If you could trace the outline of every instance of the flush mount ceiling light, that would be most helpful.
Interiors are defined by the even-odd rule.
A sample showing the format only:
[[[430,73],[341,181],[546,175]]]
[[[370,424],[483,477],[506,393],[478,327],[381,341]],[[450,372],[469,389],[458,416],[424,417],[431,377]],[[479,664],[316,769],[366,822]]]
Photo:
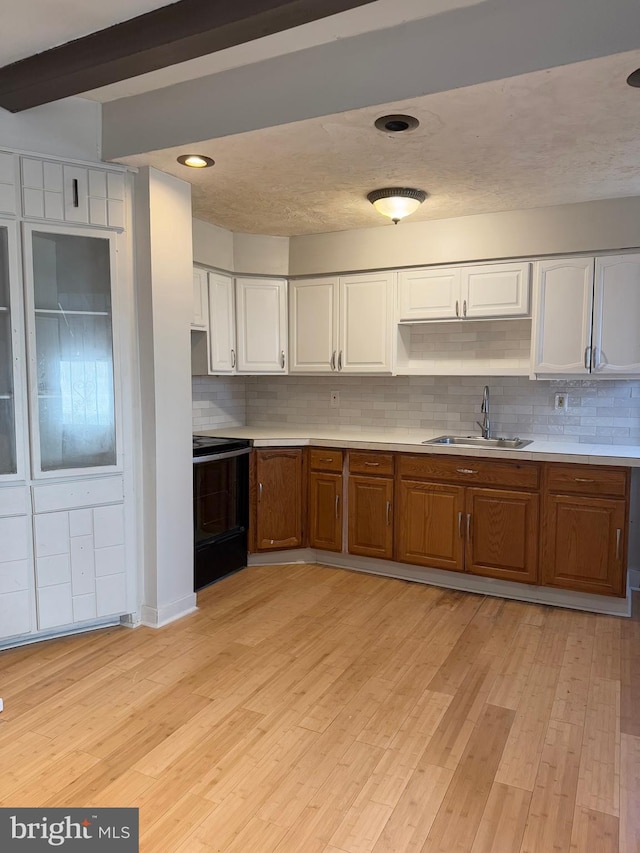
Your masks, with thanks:
[[[390,114],[379,117],[374,123],[376,128],[382,132],[388,134],[400,134],[412,131],[418,127],[419,123],[418,119],[412,116],[401,114]]]
[[[396,224],[403,218],[413,213],[427,197],[427,193],[422,190],[411,188],[397,188],[385,188],[374,190],[367,195],[368,199],[379,213],[390,218]]]
[[[207,168],[213,166],[215,162],[213,159],[204,155],[194,154],[185,154],[177,157],[177,161],[182,165],[193,168]]]
[[[640,68],[637,69],[628,76],[627,81],[628,85],[635,87],[640,88]]]

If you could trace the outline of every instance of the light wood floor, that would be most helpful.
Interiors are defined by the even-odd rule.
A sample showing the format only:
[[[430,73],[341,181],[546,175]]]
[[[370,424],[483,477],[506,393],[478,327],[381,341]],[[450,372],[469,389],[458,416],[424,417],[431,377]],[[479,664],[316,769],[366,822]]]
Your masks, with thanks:
[[[4,806],[139,806],[143,853],[230,851],[237,853],[437,853],[599,853],[640,851],[640,622],[486,598],[317,566],[250,568],[204,591],[198,612],[162,630],[116,628],[0,653],[0,692],[6,704],[0,719],[0,804]]]

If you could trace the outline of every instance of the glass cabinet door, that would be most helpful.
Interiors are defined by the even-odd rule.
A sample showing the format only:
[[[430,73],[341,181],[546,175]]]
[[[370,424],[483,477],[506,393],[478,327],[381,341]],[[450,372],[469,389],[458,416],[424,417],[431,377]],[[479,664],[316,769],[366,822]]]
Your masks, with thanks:
[[[114,262],[114,235],[100,232],[25,226],[28,252],[27,273],[32,313],[31,342],[32,394],[37,403],[37,412],[31,412],[34,419],[34,465],[43,472],[115,466],[117,462],[112,321],[112,281]]]
[[[9,253],[9,228],[7,224],[0,223],[0,476],[17,474],[16,429],[16,412],[14,366],[14,346],[12,330],[12,291],[10,277],[11,271]]]

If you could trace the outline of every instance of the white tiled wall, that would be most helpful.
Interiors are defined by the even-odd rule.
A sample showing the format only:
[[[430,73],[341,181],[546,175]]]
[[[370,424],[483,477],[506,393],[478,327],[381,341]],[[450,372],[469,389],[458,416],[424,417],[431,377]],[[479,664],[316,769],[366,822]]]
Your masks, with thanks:
[[[246,421],[245,404],[245,377],[193,377],[192,382],[192,393],[193,429],[195,433],[201,430],[217,429],[232,426],[244,425]]]
[[[532,381],[523,377],[504,378],[460,377],[286,377],[211,378],[194,380],[194,428],[211,429],[242,424],[269,426],[273,424],[307,425],[316,424],[362,430],[379,430],[381,426],[410,431],[423,430],[464,435],[477,434],[483,385],[488,384],[491,392],[491,414],[494,434],[565,441],[623,445],[640,444],[640,381],[561,380],[555,381]],[[565,413],[553,411],[554,395],[561,391],[569,392],[569,410]],[[333,389],[339,391],[339,407],[330,409],[330,393]]]

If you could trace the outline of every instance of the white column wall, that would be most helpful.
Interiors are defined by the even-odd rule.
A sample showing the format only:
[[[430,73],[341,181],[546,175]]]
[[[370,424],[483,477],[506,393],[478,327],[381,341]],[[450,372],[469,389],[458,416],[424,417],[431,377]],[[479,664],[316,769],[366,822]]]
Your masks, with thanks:
[[[195,609],[196,596],[193,590],[192,441],[191,398],[190,325],[192,306],[192,237],[191,188],[189,184],[154,169],[142,169],[136,178],[136,243],[142,415],[144,567],[142,622],[154,626],[160,626]]]

